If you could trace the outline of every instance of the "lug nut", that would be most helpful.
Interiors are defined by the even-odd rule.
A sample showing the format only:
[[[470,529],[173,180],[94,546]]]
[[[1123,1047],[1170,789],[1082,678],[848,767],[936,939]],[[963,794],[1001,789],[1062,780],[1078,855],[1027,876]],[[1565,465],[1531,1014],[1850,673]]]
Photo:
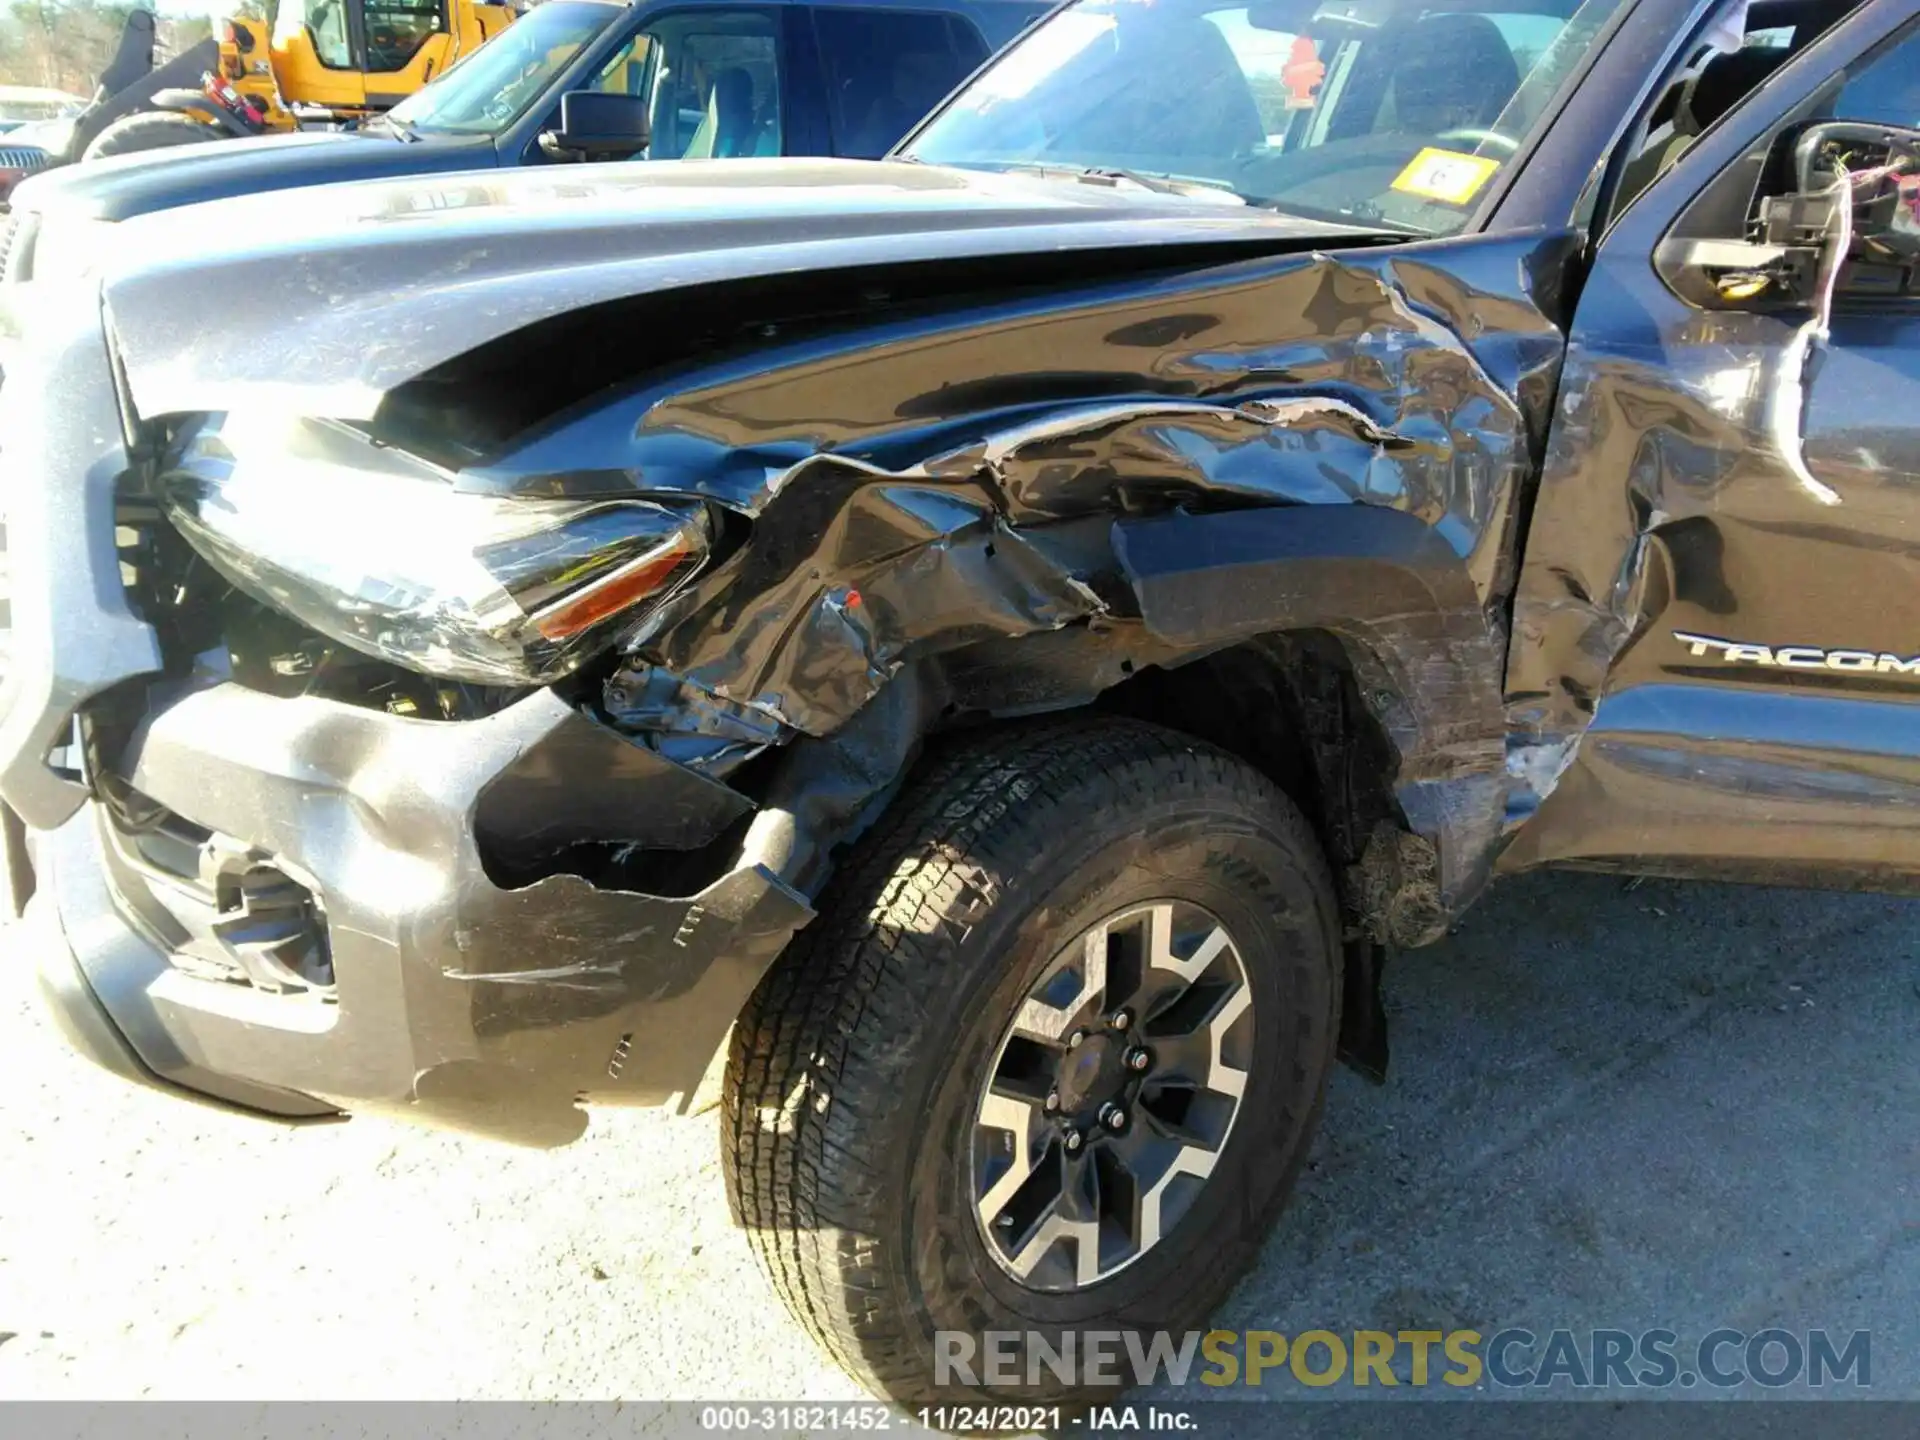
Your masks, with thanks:
[[[1151,1054],[1143,1047],[1135,1047],[1129,1051],[1126,1057],[1126,1064],[1129,1069],[1136,1072],[1143,1072],[1150,1068],[1151,1062]]]
[[[1109,1024],[1115,1031],[1124,1031],[1130,1026],[1132,1018],[1130,1012],[1124,1008],[1115,1012],[1111,1018]]]
[[[1076,1130],[1069,1130],[1064,1137],[1064,1143],[1067,1153],[1072,1154],[1078,1153],[1084,1143],[1082,1135]]]
[[[1086,1037],[1084,1030],[1076,1030],[1067,1038],[1067,1045],[1069,1049],[1076,1049],[1082,1044]]]
[[[1126,1111],[1117,1104],[1111,1102],[1101,1108],[1100,1116],[1101,1122],[1110,1130],[1119,1131],[1124,1129],[1129,1121]]]
[[[1052,1091],[1046,1097],[1044,1103],[1045,1111],[1050,1114],[1058,1111],[1060,1104],[1060,1098],[1057,1091]]]

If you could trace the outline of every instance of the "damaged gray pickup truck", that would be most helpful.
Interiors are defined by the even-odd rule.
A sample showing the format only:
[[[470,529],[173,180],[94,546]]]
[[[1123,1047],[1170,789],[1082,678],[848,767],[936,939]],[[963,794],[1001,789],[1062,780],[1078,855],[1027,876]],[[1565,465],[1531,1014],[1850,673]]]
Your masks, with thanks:
[[[927,120],[892,162],[777,161],[426,178],[278,193],[133,222],[124,258],[92,282],[22,288],[0,411],[12,618],[0,756],[11,856],[50,1003],[79,1049],[135,1082],[293,1121],[372,1111],[543,1146],[577,1138],[593,1105],[684,1103],[724,1047],[724,1163],[732,1206],[800,1320],[864,1384],[905,1401],[988,1391],[938,1365],[942,1332],[1192,1329],[1251,1261],[1301,1167],[1335,1056],[1384,1071],[1380,956],[1436,939],[1494,875],[1550,864],[1900,889],[1920,875],[1920,219],[1920,36],[1911,2],[1618,0],[1086,0],[1058,11]],[[1026,1398],[1085,1399],[1082,1381],[1043,1369]]]

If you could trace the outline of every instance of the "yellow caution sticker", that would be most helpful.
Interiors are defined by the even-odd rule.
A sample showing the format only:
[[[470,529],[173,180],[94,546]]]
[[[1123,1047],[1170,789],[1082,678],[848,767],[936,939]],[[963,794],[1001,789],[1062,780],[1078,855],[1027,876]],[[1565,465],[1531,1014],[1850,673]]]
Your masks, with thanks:
[[[1450,205],[1463,206],[1470,202],[1499,169],[1499,160],[1429,147],[1420,151],[1392,183],[1393,189]]]

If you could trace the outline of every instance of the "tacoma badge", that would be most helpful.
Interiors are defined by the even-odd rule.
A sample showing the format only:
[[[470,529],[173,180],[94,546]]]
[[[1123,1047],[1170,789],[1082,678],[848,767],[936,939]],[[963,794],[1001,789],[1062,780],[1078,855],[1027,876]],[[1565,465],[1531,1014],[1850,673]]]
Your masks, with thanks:
[[[1696,657],[1704,656],[1711,650],[1717,650],[1725,663],[1806,670],[1827,670],[1920,676],[1920,655],[1906,658],[1890,653],[1848,649],[1829,650],[1808,646],[1773,646],[1741,642],[1675,631],[1673,637],[1690,647],[1690,653]]]

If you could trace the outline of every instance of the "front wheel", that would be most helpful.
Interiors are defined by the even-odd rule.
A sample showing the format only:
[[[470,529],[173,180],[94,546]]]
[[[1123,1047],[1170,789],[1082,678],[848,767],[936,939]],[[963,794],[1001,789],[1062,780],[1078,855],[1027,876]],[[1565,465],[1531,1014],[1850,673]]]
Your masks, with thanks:
[[[146,111],[123,116],[107,125],[86,148],[82,158],[88,160],[211,141],[225,138],[225,131],[184,114],[173,111]]]
[[[833,1357],[875,1392],[915,1405],[982,1398],[1068,1405],[1114,1393],[1086,1370],[1088,1334],[1103,1331],[1193,1331],[1249,1265],[1304,1160],[1335,1053],[1340,992],[1339,912],[1315,836],[1292,803],[1254,769],[1213,747],[1135,721],[1082,720],[995,731],[951,747],[917,777],[822,899],[820,914],[764,979],[734,1031],[722,1115],[729,1196],[777,1291]]]

